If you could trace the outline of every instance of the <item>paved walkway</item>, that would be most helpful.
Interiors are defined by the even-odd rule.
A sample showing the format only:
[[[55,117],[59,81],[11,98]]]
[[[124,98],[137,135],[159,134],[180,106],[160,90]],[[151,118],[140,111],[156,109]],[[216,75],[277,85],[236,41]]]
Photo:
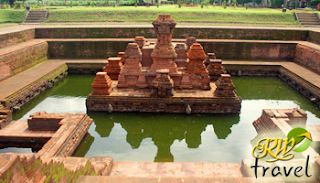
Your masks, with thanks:
[[[55,69],[65,63],[65,61],[55,61],[49,60],[36,65],[35,66],[24,71],[0,82],[0,99],[4,99],[17,91],[32,83],[36,81],[43,76],[47,74],[51,71]]]

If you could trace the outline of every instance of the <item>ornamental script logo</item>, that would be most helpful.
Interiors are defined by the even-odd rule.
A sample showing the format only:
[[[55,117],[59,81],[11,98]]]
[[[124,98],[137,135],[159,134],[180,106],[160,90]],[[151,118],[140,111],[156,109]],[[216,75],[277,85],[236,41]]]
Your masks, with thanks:
[[[266,162],[274,162],[280,160],[285,161],[290,160],[295,157],[292,151],[300,153],[308,149],[311,144],[312,140],[310,132],[303,128],[298,127],[291,130],[287,135],[287,139],[277,138],[264,138],[258,141],[257,145],[252,149],[252,155],[256,158],[255,165],[250,167],[255,169],[255,176],[257,179],[257,169],[260,167],[262,168],[262,176],[264,176],[270,167],[259,166],[258,163],[258,159],[267,158]],[[296,177],[302,177],[301,172],[303,169],[302,165],[295,168],[293,167],[283,167],[284,171],[284,175],[287,177],[289,176],[291,171],[294,169],[293,173]],[[271,176],[275,177],[282,174],[279,166],[275,166],[271,171]],[[309,154],[306,161],[305,173],[307,177],[312,177],[308,173]]]

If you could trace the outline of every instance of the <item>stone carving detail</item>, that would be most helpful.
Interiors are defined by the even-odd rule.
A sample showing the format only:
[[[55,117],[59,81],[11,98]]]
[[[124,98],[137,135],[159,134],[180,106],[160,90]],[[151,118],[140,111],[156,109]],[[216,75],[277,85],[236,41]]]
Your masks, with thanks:
[[[157,70],[157,75],[155,79],[153,81],[151,87],[152,85],[152,91],[151,95],[153,96],[162,97],[169,97],[173,96],[173,91],[172,93],[173,85],[173,80],[170,78],[168,69],[160,69],[162,70]]]
[[[92,90],[92,95],[108,95],[112,92],[112,88],[111,86],[112,82],[110,78],[107,74],[106,72],[98,72],[97,71],[96,76],[92,85],[93,91]]]
[[[216,89],[214,93],[215,96],[218,97],[235,97],[236,95],[234,91],[235,87],[231,79],[231,76],[228,74],[221,74],[221,76],[217,82],[216,83],[217,88]]]

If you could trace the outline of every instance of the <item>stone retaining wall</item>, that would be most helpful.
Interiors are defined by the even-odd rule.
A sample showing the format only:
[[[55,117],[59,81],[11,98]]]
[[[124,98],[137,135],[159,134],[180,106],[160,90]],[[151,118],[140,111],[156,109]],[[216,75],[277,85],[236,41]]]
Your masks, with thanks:
[[[272,43],[268,42],[255,42],[249,41],[251,42],[243,41],[227,41],[229,42],[223,41],[205,41],[199,40],[198,42],[202,45],[206,53],[210,52],[214,52],[217,58],[222,59],[234,59],[239,60],[243,59],[250,60],[265,60],[272,61],[285,60],[290,61],[288,60],[293,60],[295,52],[296,43],[276,42]]]
[[[2,54],[0,52],[0,81],[14,75],[23,71],[47,59],[47,57],[48,43],[44,41],[43,42],[33,45],[25,47]]]
[[[309,30],[301,30],[269,29],[258,29],[250,28],[252,29],[234,28],[202,28],[204,27],[189,28],[177,27],[173,32],[173,38],[186,38],[192,36],[194,36],[199,39],[235,39],[258,40],[307,40]],[[105,28],[101,27],[97,28],[43,28],[37,28],[35,31],[35,37],[38,38],[133,38],[136,36],[143,36],[147,38],[153,38],[157,37],[154,28],[148,26],[146,27],[125,27],[117,28],[113,27]]]
[[[312,43],[320,44],[320,31],[309,31],[309,41],[314,42]]]
[[[83,59],[94,58],[107,58],[113,56],[117,56],[118,52],[122,50],[125,50],[127,45],[130,41],[92,41],[88,40],[68,41],[60,40],[62,41],[52,41],[48,40],[49,47],[48,50],[48,55],[52,58],[75,58],[73,59],[79,58]]]
[[[294,61],[299,63],[318,73],[320,73],[320,50],[309,47],[304,45],[298,44],[295,49],[295,52]]]
[[[276,42],[272,43],[253,41],[248,42],[242,41],[219,41],[197,40],[203,47],[206,53],[210,52],[214,52],[219,59],[228,59],[265,60],[271,61],[286,60],[293,60],[295,52],[296,43]],[[60,41],[56,40],[52,41],[48,40],[49,48],[48,53],[49,51],[50,58],[71,58],[75,59],[94,58],[101,58],[116,57],[119,51],[125,51],[127,44],[131,42],[128,40],[107,40],[103,41],[93,40],[62,40]]]
[[[24,30],[20,31],[7,33],[3,34],[0,34],[0,48],[2,48],[13,45],[24,42],[29,40],[34,39],[35,35],[35,29],[27,29],[29,30]]]

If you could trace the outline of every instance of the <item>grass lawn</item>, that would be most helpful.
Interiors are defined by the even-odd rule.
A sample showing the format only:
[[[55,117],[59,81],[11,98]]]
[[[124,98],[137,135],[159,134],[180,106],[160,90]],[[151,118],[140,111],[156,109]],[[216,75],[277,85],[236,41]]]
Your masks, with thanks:
[[[9,22],[22,22],[24,18],[24,15],[26,10],[24,9],[14,10],[16,9],[0,9],[0,23]]]
[[[150,22],[156,19],[159,14],[171,14],[174,19],[178,22],[183,22],[204,23],[208,22],[223,23],[243,23],[266,24],[278,24],[299,25],[294,16],[294,12],[290,11],[284,13],[280,10],[272,9],[251,9],[229,7],[225,9],[219,6],[206,6],[202,9],[199,7],[184,7],[180,8],[176,5],[163,5],[158,8],[156,6],[144,7],[123,6],[119,7],[69,7],[49,10],[49,16],[46,20],[46,23],[61,22],[128,22]]]
[[[16,25],[20,25],[17,23],[0,23],[0,27],[4,27]]]

